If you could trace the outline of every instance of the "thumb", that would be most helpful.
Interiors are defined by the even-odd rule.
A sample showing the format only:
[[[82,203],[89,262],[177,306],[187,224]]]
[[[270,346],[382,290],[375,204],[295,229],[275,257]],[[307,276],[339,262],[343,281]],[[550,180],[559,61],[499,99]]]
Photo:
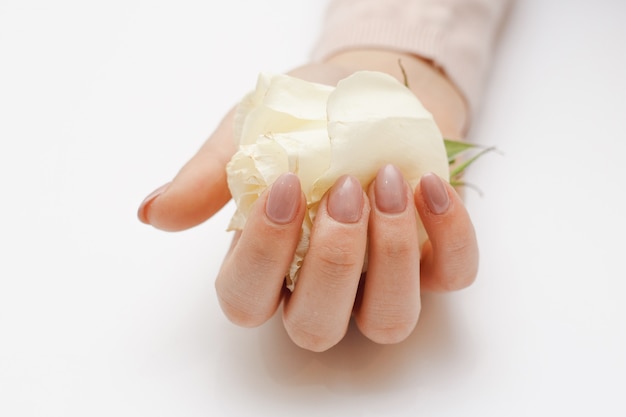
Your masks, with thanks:
[[[180,231],[197,225],[208,219],[225,205],[231,197],[227,184],[225,167],[235,151],[232,127],[234,110],[231,110],[225,117],[211,136],[198,151],[182,168],[171,182],[160,187],[145,198],[138,210],[138,217],[140,221],[165,231]]]

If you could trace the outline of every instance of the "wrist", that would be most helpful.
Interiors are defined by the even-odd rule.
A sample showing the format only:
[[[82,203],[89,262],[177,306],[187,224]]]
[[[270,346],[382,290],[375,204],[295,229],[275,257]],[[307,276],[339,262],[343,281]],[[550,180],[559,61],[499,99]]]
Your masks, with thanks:
[[[432,114],[444,137],[452,139],[458,139],[464,136],[469,120],[469,111],[467,103],[463,95],[441,70],[435,66],[432,62],[414,55],[398,52],[383,50],[363,49],[342,52],[327,59],[326,63],[350,73],[361,70],[368,70],[386,72],[403,82],[405,75],[409,87]]]

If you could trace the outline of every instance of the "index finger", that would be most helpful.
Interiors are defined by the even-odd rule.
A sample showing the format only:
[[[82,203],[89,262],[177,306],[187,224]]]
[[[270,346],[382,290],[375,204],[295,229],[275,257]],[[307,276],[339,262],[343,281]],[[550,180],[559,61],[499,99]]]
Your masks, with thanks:
[[[233,140],[233,109],[224,118],[214,132],[198,151],[182,168],[171,182],[160,189],[158,193],[150,195],[141,205],[139,211],[139,216],[141,220],[159,229],[170,231],[180,231],[197,225],[208,219],[227,203],[231,197],[227,184],[226,165],[234,153],[235,147]]]

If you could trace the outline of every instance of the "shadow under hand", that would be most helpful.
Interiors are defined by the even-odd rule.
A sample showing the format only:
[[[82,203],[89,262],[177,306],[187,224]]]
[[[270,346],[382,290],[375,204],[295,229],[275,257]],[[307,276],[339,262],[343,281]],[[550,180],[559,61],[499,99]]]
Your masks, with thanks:
[[[240,329],[228,324],[218,342],[221,346],[221,354],[216,365],[216,394],[213,398],[213,405],[220,408],[223,415],[276,415],[280,410],[289,413],[299,409],[299,415],[326,415],[340,412],[353,413],[360,408],[362,412],[384,415],[390,406],[402,405],[405,416],[417,411],[418,398],[431,398],[434,390],[445,393],[444,387],[460,379],[474,361],[471,347],[466,346],[467,334],[463,327],[466,323],[452,294],[426,294],[422,300],[422,313],[416,329],[406,341],[393,345],[378,345],[366,339],[352,323],[345,338],[337,345],[324,353],[315,353],[300,348],[289,339],[279,314],[258,329]],[[367,397],[371,401],[360,401]]]
[[[269,374],[276,383],[292,389],[310,385],[320,385],[325,386],[335,392],[362,394],[402,389],[419,386],[426,382],[430,385],[448,377],[451,370],[461,361],[464,350],[456,336],[453,326],[454,321],[450,316],[453,312],[449,297],[441,294],[428,294],[423,296],[421,317],[415,330],[404,342],[392,345],[380,345],[372,342],[363,336],[352,322],[344,339],[337,345],[326,352],[316,353],[307,351],[296,346],[288,337],[279,317],[275,317],[260,333],[261,354]]]

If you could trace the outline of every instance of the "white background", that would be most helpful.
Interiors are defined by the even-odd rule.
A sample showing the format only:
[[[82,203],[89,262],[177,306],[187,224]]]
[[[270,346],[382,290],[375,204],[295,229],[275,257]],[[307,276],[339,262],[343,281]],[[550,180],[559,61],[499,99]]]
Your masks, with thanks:
[[[227,109],[253,86],[259,70],[281,72],[305,62],[319,32],[325,1],[176,1],[121,0],[104,2],[0,0],[0,416],[381,416],[483,416],[626,415],[626,325],[624,159],[626,148],[626,3],[619,0],[575,1],[520,0],[511,15],[497,52],[483,106],[470,133],[472,141],[497,146],[504,154],[487,156],[470,171],[468,179],[482,188],[483,197],[469,190],[466,200],[477,227],[482,255],[477,284],[459,293],[425,297],[422,320],[410,340],[395,346],[375,346],[352,329],[340,345],[321,355],[300,350],[287,339],[278,319],[254,330],[237,328],[224,318],[215,299],[213,280],[230,237],[225,230],[232,206],[201,226],[182,233],[164,233],[139,223],[134,214],[145,194],[170,179],[210,133]]]

